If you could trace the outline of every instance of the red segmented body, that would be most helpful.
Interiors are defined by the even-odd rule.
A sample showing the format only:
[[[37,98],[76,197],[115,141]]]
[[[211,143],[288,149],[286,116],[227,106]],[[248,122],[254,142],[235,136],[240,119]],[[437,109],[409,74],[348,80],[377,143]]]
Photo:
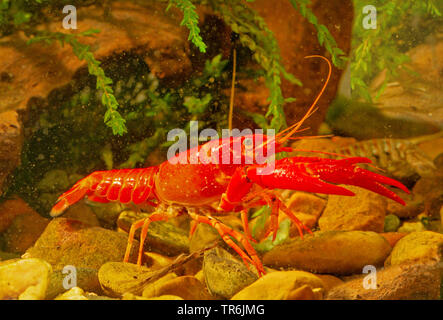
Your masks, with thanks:
[[[279,210],[283,211],[297,226],[302,237],[304,230],[310,232],[283,203],[274,189],[286,189],[310,192],[354,196],[352,192],[336,184],[353,185],[368,189],[403,204],[403,200],[382,184],[387,184],[409,192],[407,188],[397,181],[358,167],[357,163],[371,163],[369,159],[362,157],[345,158],[340,160],[315,157],[291,157],[271,162],[274,166],[265,174],[258,174],[269,164],[259,164],[257,151],[261,148],[268,157],[280,152],[292,150],[282,146],[298,129],[302,123],[313,111],[314,103],[300,122],[279,133],[276,137],[256,134],[213,140],[202,145],[182,152],[157,167],[137,169],[126,169],[94,172],[78,182],[69,190],[61,195],[51,211],[52,216],[58,216],[68,207],[86,196],[91,200],[101,202],[118,201],[125,204],[132,203],[138,206],[149,204],[156,206],[156,210],[152,215],[133,224],[129,233],[129,241],[125,256],[125,262],[129,260],[129,254],[136,229],[142,228],[139,249],[138,264],[141,264],[143,244],[147,234],[149,224],[153,221],[166,220],[171,217],[171,213],[163,209],[165,205],[187,208],[188,215],[197,223],[206,223],[216,228],[224,240],[239,254],[246,264],[250,263],[254,265],[260,274],[264,273],[262,263],[248,240],[253,240],[249,232],[247,217],[248,209],[267,204],[271,209],[271,221],[267,234],[273,233],[274,239],[278,226],[278,218]],[[213,213],[227,213],[241,210],[245,235],[221,223],[210,214],[200,215],[201,211]],[[231,161],[227,164],[222,161],[227,154]],[[241,244],[246,252],[236,243],[232,241],[231,236]],[[252,142],[252,147],[246,148],[247,141]],[[275,151],[269,148],[275,143]],[[192,159],[197,159],[197,163],[190,163]]]

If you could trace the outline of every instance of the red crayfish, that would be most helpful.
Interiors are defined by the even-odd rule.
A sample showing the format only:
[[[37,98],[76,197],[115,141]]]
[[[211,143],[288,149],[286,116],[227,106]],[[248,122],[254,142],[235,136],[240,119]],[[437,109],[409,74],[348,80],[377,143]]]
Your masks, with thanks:
[[[58,216],[69,207],[86,196],[92,201],[103,202],[117,201],[138,206],[149,205],[155,206],[156,210],[148,217],[135,222],[130,228],[128,244],[124,259],[128,262],[135,231],[142,227],[137,264],[142,262],[143,245],[147,235],[149,224],[154,221],[167,220],[180,214],[187,213],[194,222],[191,228],[191,235],[198,223],[207,223],[217,230],[225,242],[239,254],[245,263],[254,265],[260,275],[265,273],[263,266],[249,240],[253,240],[248,228],[248,209],[268,204],[271,209],[270,225],[266,235],[273,233],[274,239],[278,228],[278,216],[281,209],[296,225],[302,237],[304,231],[311,233],[297,218],[280,199],[275,189],[286,189],[317,193],[353,196],[352,192],[337,184],[353,185],[367,189],[404,204],[401,198],[382,184],[390,185],[409,192],[405,186],[397,181],[358,167],[357,163],[371,163],[367,157],[353,157],[335,160],[317,157],[291,157],[275,160],[275,153],[295,151],[283,145],[299,128],[305,119],[315,111],[314,107],[324,90],[331,73],[331,65],[326,58],[319,56],[329,63],[329,75],[321,91],[307,113],[300,121],[274,136],[261,134],[255,134],[215,139],[194,148],[181,152],[158,166],[145,168],[98,171],[92,173],[80,180],[69,190],[60,196],[51,211],[51,216]],[[222,223],[215,216],[241,211],[244,234]],[[257,153],[258,149],[267,154],[268,163],[257,162]],[[267,172],[262,172],[271,162],[272,166]],[[227,156],[232,161],[221,161]],[[193,164],[191,159],[197,159]]]

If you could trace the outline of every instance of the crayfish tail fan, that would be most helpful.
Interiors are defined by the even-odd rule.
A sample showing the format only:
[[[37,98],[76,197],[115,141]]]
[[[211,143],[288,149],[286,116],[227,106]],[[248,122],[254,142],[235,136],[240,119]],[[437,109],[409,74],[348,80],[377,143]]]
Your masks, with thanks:
[[[55,217],[59,216],[64,213],[65,210],[70,206],[82,199],[86,196],[89,190],[80,180],[69,190],[64,193],[58,198],[56,203],[53,207],[50,212],[50,217]]]

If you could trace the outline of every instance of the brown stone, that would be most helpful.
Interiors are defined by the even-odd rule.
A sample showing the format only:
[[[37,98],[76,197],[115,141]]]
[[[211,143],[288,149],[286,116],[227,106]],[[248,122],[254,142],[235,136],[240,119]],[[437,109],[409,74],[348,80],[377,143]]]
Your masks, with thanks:
[[[425,212],[430,216],[434,217],[438,217],[440,208],[443,204],[443,172],[438,170],[432,177],[423,177],[417,181],[413,188],[412,193],[419,195],[424,199],[424,204]]]
[[[263,263],[270,266],[286,268],[291,267],[311,272],[339,274],[344,275],[362,271],[362,268],[366,265],[381,266],[392,249],[389,244],[383,237],[376,233],[365,231],[319,231],[312,234],[314,235],[305,235],[303,239],[297,238],[289,240],[265,253],[263,257]]]
[[[317,277],[314,274],[302,271],[275,271],[267,274],[260,278],[256,281],[233,296],[231,300],[294,300],[299,299],[303,300],[308,299],[314,299],[318,297],[313,291],[321,293],[324,291],[324,286],[322,281]]]
[[[20,164],[21,148],[24,139],[22,126],[19,120],[19,116],[15,110],[6,111],[0,107],[0,195],[2,195],[6,179],[13,169]],[[0,54],[2,56],[2,60],[4,60],[4,56]],[[0,83],[0,89],[1,87],[1,81]],[[1,105],[1,98],[0,103]]]
[[[309,228],[313,228],[317,223],[318,219],[326,205],[326,200],[320,198],[311,194],[299,192],[296,192],[291,196],[287,202],[288,207],[296,216],[303,224]],[[298,235],[298,230],[295,224],[291,225],[290,235],[293,236]],[[285,217],[285,215],[281,213],[280,217]]]
[[[396,243],[390,255],[384,265],[397,265],[407,263],[411,264],[414,263],[441,263],[443,256],[443,234],[430,231],[423,231],[419,232],[413,232],[404,237]]]
[[[316,276],[322,280],[324,287],[324,288],[326,292],[330,291],[333,287],[335,287],[344,283],[344,281],[337,277],[331,275],[325,274],[316,274]]]
[[[82,201],[81,201],[68,208],[66,212],[63,215],[64,219],[65,218],[76,220],[88,224],[92,226],[100,226],[100,223],[97,217],[91,207],[86,204]]]
[[[123,261],[127,243],[127,235],[122,233],[88,225],[79,221],[62,218],[55,218],[48,225],[33,247],[29,248],[23,256],[27,258],[40,258],[50,263],[56,275],[67,265],[74,266],[77,271],[77,278],[78,284],[82,289],[95,292],[100,291],[100,287],[97,274],[100,267],[105,263],[111,261]],[[132,249],[130,257],[130,262],[135,260],[139,242],[135,240]],[[61,281],[53,284],[59,286],[55,288],[51,288],[51,293],[56,295],[61,288]]]
[[[363,275],[331,289],[325,299],[332,300],[427,300],[440,298],[440,288],[442,268],[437,264],[404,264],[393,266],[376,272],[376,289],[366,289],[363,285],[364,278],[369,275]]]
[[[158,283],[155,283],[151,286],[143,291],[143,296],[148,298],[157,297],[165,295],[169,295],[178,296],[186,300],[211,300],[212,298],[208,292],[205,286],[196,278],[192,276],[184,276],[171,279],[167,281],[163,281]]]
[[[24,253],[27,249],[33,245],[48,224],[49,220],[41,216],[31,208],[20,198],[7,200],[0,205],[0,238],[3,243],[3,250],[15,253]]]
[[[384,237],[389,243],[392,246],[390,247],[394,247],[397,242],[409,233],[395,232],[386,232],[384,233],[380,233],[380,235]]]
[[[336,195],[330,195],[325,209],[318,223],[321,230],[359,230],[366,231],[383,232],[385,219],[386,207],[386,199],[380,195],[364,189],[352,186],[343,186],[347,189],[355,193],[355,196],[347,197]]]

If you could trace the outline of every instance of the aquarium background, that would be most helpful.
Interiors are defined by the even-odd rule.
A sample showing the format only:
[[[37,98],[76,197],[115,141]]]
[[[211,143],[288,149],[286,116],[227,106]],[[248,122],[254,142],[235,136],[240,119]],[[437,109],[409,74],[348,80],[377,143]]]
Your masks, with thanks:
[[[443,44],[442,3],[438,1],[384,1],[234,0],[104,1],[0,0],[0,299],[264,299],[440,299],[442,266],[443,164]],[[301,238],[295,223],[281,213],[275,238],[267,234],[272,210],[267,206],[253,208],[247,213],[254,249],[267,270],[266,281],[257,283],[257,271],[244,265],[235,251],[224,243],[215,229],[201,223],[189,237],[192,222],[186,213],[167,222],[153,222],[150,226],[143,253],[143,271],[133,264],[122,263],[131,224],[152,214],[154,207],[137,208],[117,202],[103,204],[82,199],[59,218],[49,216],[58,197],[93,171],[156,166],[167,160],[168,133],[178,128],[190,133],[190,121],[198,121],[199,129],[215,129],[220,135],[229,125],[229,112],[233,107],[232,128],[282,131],[302,119],[326,83],[326,88],[316,104],[316,111],[306,119],[287,145],[302,151],[284,152],[277,157],[305,156],[329,158],[368,157],[373,163],[358,166],[400,181],[412,192],[391,188],[406,202],[405,206],[360,188],[350,186],[355,198],[279,189],[279,197],[314,234]],[[240,233],[246,232],[240,214],[232,212],[217,219]],[[131,262],[136,262],[138,243],[131,253]],[[327,62],[313,55],[325,56],[331,63],[331,77]]]

